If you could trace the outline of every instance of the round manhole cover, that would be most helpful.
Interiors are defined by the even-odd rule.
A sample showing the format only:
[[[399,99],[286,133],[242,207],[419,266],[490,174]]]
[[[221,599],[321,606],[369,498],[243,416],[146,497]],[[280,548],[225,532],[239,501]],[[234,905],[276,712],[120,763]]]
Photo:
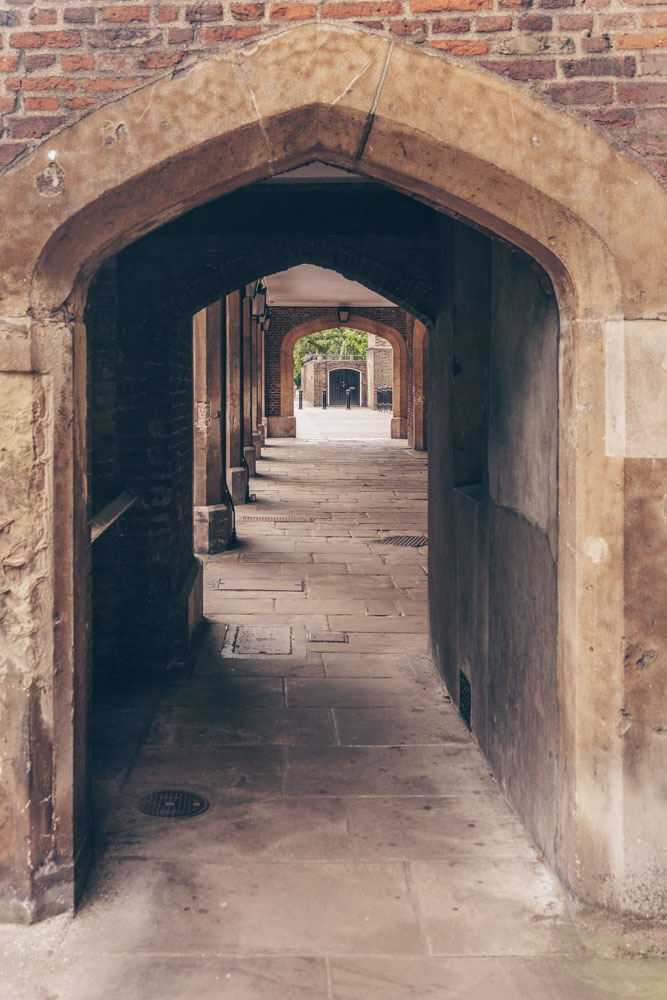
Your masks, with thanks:
[[[161,790],[141,798],[138,805],[141,812],[151,816],[169,818],[180,818],[196,816],[205,812],[210,807],[207,799],[196,793],[180,790]]]

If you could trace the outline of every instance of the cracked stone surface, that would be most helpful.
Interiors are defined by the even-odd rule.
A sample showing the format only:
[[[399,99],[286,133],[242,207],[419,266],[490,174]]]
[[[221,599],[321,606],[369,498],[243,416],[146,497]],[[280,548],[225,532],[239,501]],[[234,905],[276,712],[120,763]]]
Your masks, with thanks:
[[[336,413],[328,426],[308,413],[308,440],[268,440],[254,485],[257,515],[308,514],[307,522],[238,520],[243,546],[205,559],[205,622],[187,680],[147,679],[96,708],[94,721],[98,856],[78,912],[31,927],[0,927],[1,994],[11,1000],[295,1000],[612,1000],[663,1000],[667,993],[667,963],[657,957],[627,958],[640,950],[607,925],[602,936],[572,918],[563,892],[503,796],[427,659],[425,550],[374,545],[386,527],[406,535],[426,532],[426,461],[392,440],[335,440],[351,430]],[[145,816],[135,806],[142,794],[166,787],[188,788],[209,798],[210,810],[195,819],[173,820]],[[350,642],[305,642],[308,632],[335,633],[344,630]],[[225,635],[250,637],[229,654]],[[293,632],[298,638],[286,651],[280,643]],[[273,657],[263,640],[276,639]]]

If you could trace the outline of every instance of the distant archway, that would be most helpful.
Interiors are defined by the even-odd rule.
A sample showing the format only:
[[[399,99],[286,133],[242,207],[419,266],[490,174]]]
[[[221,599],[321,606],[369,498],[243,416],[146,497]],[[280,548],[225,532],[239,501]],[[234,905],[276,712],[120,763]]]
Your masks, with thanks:
[[[340,325],[336,313],[304,322],[290,329],[283,339],[280,349],[280,418],[268,418],[269,436],[295,436],[293,378],[293,364],[294,348],[297,342],[304,337],[322,330],[332,329]],[[391,427],[391,438],[407,437],[407,347],[404,337],[395,329],[388,325],[352,312],[346,325],[386,339],[393,348],[393,413]]]

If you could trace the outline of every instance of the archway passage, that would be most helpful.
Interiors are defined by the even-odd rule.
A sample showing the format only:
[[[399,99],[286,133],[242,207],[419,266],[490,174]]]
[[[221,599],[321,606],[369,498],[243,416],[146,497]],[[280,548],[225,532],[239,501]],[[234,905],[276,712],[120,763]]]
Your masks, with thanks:
[[[393,305],[390,301],[356,282],[348,281],[333,272],[320,268],[307,267],[292,269],[269,280],[270,284],[277,279],[288,282],[294,303],[286,308],[285,296],[272,298],[270,330],[267,337],[267,431],[269,436],[295,436],[293,377],[295,373],[295,346],[323,330],[338,328],[342,306],[347,328],[367,335],[366,349],[355,360],[365,372],[362,384],[363,405],[376,407],[376,389],[388,385],[391,391],[391,437],[398,438],[408,437],[408,338],[415,321],[408,312]],[[315,369],[306,370],[307,390],[304,398],[316,406],[322,405],[322,391],[328,389],[328,372],[322,369],[317,380],[317,391],[309,380]],[[318,291],[325,291],[330,281],[332,290],[339,298],[338,302],[320,306],[298,304],[299,294],[294,291],[300,285],[302,298],[305,290],[314,287],[308,296],[317,301]],[[333,366],[337,356],[334,352],[318,360],[326,362],[324,368]],[[361,201],[366,202],[370,192],[367,184]]]
[[[662,680],[636,652],[656,649],[663,619],[646,615],[653,589],[637,598],[624,586],[636,554],[646,551],[643,507],[657,534],[659,477],[667,448],[646,384],[660,392],[664,351],[665,282],[646,266],[664,247],[664,193],[641,167],[580,124],[489,78],[374,38],[313,28],[287,32],[236,59],[210,60],[117,103],[129,142],[103,151],[106,108],[61,133],[57,151],[64,192],[47,201],[39,192],[40,151],[3,178],[6,238],[0,250],[4,285],[3,365],[9,446],[2,454],[9,480],[23,485],[11,497],[7,598],[10,658],[22,678],[8,693],[7,743],[21,766],[2,774],[7,800],[20,803],[11,843],[19,845],[6,864],[7,905],[29,918],[72,902],[72,867],[85,869],[88,852],[85,765],[89,537],[86,499],[85,300],[88,283],[104,258],[183,211],[256,179],[317,158],[387,181],[436,208],[458,214],[527,252],[549,277],[499,245],[491,251],[484,297],[505,332],[512,326],[512,287],[531,288],[520,333],[536,325],[545,335],[537,344],[553,347],[555,291],[560,312],[560,450],[557,475],[553,472],[554,421],[546,419],[552,382],[538,392],[529,368],[509,366],[503,333],[491,375],[514,369],[522,381],[513,393],[502,376],[496,383],[496,421],[485,425],[478,398],[471,407],[475,421],[463,423],[456,462],[449,429],[466,409],[455,366],[459,304],[469,296],[468,269],[458,271],[423,229],[420,262],[376,233],[383,254],[357,254],[354,241],[327,240],[329,258],[310,239],[311,260],[350,271],[430,325],[429,380],[438,393],[442,422],[429,419],[431,461],[447,503],[433,506],[431,550],[442,567],[471,561],[450,528],[459,517],[476,533],[474,554],[493,557],[489,592],[514,594],[511,622],[520,618],[517,602],[553,600],[554,575],[529,592],[502,556],[513,548],[505,531],[521,531],[533,563],[558,558],[557,611],[547,642],[557,639],[556,690],[552,701],[535,692],[512,730],[520,739],[487,749],[499,774],[544,844],[544,850],[574,890],[588,899],[650,913],[662,908],[664,821],[656,804],[654,756]],[[192,267],[182,253],[173,262],[190,347],[191,317],[196,310],[269,269],[270,245],[253,237],[259,266]],[[143,335],[127,345],[129,355],[170,318],[155,296],[135,295],[129,319]],[[549,780],[534,783],[523,722],[540,731],[546,721],[558,748],[545,758]],[[532,652],[510,639],[503,609],[487,620],[504,637],[504,665],[533,660],[544,635],[528,637]],[[521,675],[491,672],[481,690],[498,699],[506,722],[517,701],[505,700],[507,685],[518,678],[517,695],[529,696]],[[538,431],[547,435],[538,469],[550,488],[516,492]],[[433,646],[443,669],[461,673],[461,644],[435,624]],[[484,491],[485,441],[509,438],[519,425],[511,463],[489,464]],[[181,458],[175,436],[164,440],[159,422],[149,426],[161,465]],[[191,114],[193,93],[208,95],[191,129],[171,128],[174,112]],[[156,255],[143,271],[145,293],[157,269],[163,282],[171,267],[155,243]],[[326,74],[303,78],[300,70],[315,46]],[[446,223],[459,257],[472,251],[466,234]],[[281,250],[280,267],[303,259],[303,246]],[[184,507],[167,504],[164,524],[185,521]],[[152,475],[141,450],[132,460],[140,481]],[[521,798],[528,788],[555,789],[549,801]],[[230,284],[211,293],[211,271],[226,274]],[[180,563],[167,574],[152,571],[146,583],[184,574]],[[155,340],[152,363],[159,372],[166,343]],[[531,424],[522,408],[530,400],[543,417]],[[159,409],[163,401],[152,380],[144,388]],[[169,337],[174,363],[186,340]],[[474,594],[482,618],[488,595]],[[449,431],[437,450],[436,425]],[[526,359],[537,343],[522,336]],[[525,606],[524,621],[535,621],[534,607]],[[228,111],[222,128],[218,111],[223,100]],[[469,363],[483,371],[484,353]]]
[[[555,813],[553,791],[538,797],[532,792],[556,751],[558,728],[556,653],[557,583],[556,484],[558,314],[555,301],[529,263],[480,233],[417,205],[418,231],[405,198],[361,181],[356,189],[350,181],[343,196],[335,189],[317,191],[321,220],[341,215],[339,198],[356,205],[355,259],[362,262],[360,278],[387,257],[378,249],[371,216],[362,232],[360,204],[390,202],[395,243],[408,255],[427,233],[446,261],[440,290],[453,341],[434,330],[430,369],[437,380],[431,397],[435,426],[450,422],[451,430],[432,449],[430,556],[432,631],[440,667],[457,705],[462,674],[471,688],[471,725],[541,841]],[[192,503],[185,421],[193,310],[213,295],[227,294],[205,307],[206,335],[219,329],[214,355],[224,366],[227,475],[240,468],[251,439],[246,437],[247,374],[255,371],[252,353],[256,261],[248,206],[262,199],[262,241],[278,259],[282,231],[269,229],[272,202],[285,196],[260,190],[241,192],[248,260],[246,273],[235,218],[240,215],[235,194],[132,245],[117,258],[117,313],[123,317],[113,332],[92,318],[110,312],[98,280],[91,291],[88,316],[91,370],[109,376],[109,340],[117,339],[119,403],[117,409],[120,467],[132,473],[129,485],[138,502],[119,523],[123,569],[107,580],[95,566],[93,597],[123,590],[124,664],[174,670],[187,661],[190,623],[199,598],[188,515]],[[277,512],[272,495],[286,474],[289,452],[273,452],[275,465],[262,464],[274,441],[270,436],[260,450],[259,477],[246,479],[247,489],[259,497],[259,504],[244,508],[245,490],[236,498],[236,518],[241,547],[228,553],[227,563],[252,568],[257,589],[226,602],[225,557],[207,559],[204,595],[216,626],[214,641],[226,650],[221,660],[209,659],[203,673],[221,673],[219,692],[229,694],[228,675],[250,670],[241,684],[256,690],[253,670],[279,683],[287,664],[289,677],[306,680],[327,666],[318,656],[319,646],[352,645],[349,680],[337,682],[344,698],[354,697],[355,677],[364,680],[364,652],[388,652],[374,633],[390,630],[392,642],[407,649],[424,644],[423,621],[403,622],[406,612],[386,616],[364,608],[361,625],[336,614],[334,605],[307,603],[303,625],[298,610],[266,615],[266,602],[280,601],[280,576],[293,593],[316,593],[318,578],[345,576],[328,590],[366,588],[380,603],[372,576],[393,578],[387,567],[400,567],[426,581],[422,562],[413,567],[402,553],[368,548],[388,533],[419,536],[427,493],[421,465],[419,483],[396,473],[387,459],[364,475],[364,455],[353,448],[346,462],[339,453],[322,470],[315,451],[310,471],[299,470],[273,544],[285,557],[274,561],[269,546],[250,546],[243,525]],[[494,652],[507,646],[519,649],[524,681],[505,702],[507,660]],[[408,353],[408,340],[394,328],[351,312],[347,322],[383,331]],[[310,257],[331,254],[331,235],[308,233]],[[216,412],[217,403],[196,398],[195,424]],[[334,516],[337,499],[362,539],[358,542]],[[384,522],[367,507],[367,486],[385,503]],[[333,525],[310,520],[325,501],[328,488]],[[107,437],[91,440],[97,467],[104,467]],[[273,308],[265,348],[276,353],[274,330],[282,329]],[[538,724],[531,714],[536,690],[549,718]],[[419,519],[398,518],[402,503],[422,509]],[[236,654],[257,642],[254,668]],[[381,670],[410,671],[409,662],[387,660]],[[290,215],[307,218],[292,187]],[[298,547],[281,529],[296,517]],[[142,397],[135,388],[144,385],[151,419],[142,418]],[[312,523],[319,536],[311,542],[298,525]],[[531,751],[525,768],[515,770],[513,757]],[[525,620],[538,616],[541,632],[526,632]],[[216,681],[197,682],[213,699]],[[505,716],[491,725],[489,718],[500,703]],[[445,373],[452,374],[448,399],[441,387]],[[287,245],[296,255],[297,238],[291,231]],[[313,204],[315,194],[306,187],[303,203]],[[155,773],[166,776],[155,749]],[[279,570],[267,575],[267,561],[278,562]],[[209,227],[203,250],[200,220]],[[390,268],[383,279],[390,285],[397,273]],[[203,728],[216,740],[214,720]],[[347,499],[352,481],[357,481],[357,495]],[[215,231],[216,220],[232,230]],[[501,679],[497,691],[486,678]],[[322,316],[306,322],[322,327]],[[406,385],[408,363],[400,369]],[[304,330],[291,326],[290,338]]]

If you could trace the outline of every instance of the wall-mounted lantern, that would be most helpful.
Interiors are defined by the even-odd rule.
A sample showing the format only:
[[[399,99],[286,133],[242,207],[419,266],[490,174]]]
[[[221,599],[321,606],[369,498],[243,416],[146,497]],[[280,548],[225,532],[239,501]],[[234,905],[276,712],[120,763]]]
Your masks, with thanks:
[[[338,318],[341,325],[347,324],[349,320],[350,313],[350,309],[347,307],[338,307]]]
[[[264,315],[266,311],[266,287],[260,282],[258,285],[252,300],[252,316],[258,319]]]

